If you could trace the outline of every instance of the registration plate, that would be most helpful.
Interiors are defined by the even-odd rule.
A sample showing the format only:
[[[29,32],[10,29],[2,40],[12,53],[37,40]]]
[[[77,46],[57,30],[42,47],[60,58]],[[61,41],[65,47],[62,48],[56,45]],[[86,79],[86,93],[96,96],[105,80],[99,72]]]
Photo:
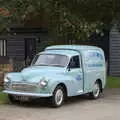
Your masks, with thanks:
[[[30,99],[30,97],[26,96],[14,96],[15,99],[21,101],[25,102],[23,101],[29,101]]]

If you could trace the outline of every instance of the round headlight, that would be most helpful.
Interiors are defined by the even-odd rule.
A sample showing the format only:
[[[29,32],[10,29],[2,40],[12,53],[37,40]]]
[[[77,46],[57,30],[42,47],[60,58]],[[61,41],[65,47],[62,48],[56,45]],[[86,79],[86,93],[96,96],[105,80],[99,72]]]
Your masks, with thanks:
[[[4,78],[4,87],[5,89],[9,88],[9,86],[11,82],[11,77],[8,75],[7,74]]]
[[[42,87],[46,87],[48,83],[48,81],[43,79],[44,80],[40,80],[40,86]]]
[[[4,82],[6,83],[10,82],[11,78],[11,77],[7,75],[7,76],[4,77]]]

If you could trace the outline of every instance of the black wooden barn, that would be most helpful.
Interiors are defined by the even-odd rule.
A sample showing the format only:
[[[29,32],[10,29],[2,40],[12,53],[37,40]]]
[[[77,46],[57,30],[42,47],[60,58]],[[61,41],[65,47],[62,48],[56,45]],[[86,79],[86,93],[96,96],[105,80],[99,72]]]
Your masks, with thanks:
[[[33,59],[33,57],[35,54],[43,49],[44,45],[43,40],[44,42],[46,41],[47,43],[48,39],[48,31],[46,29],[38,28],[10,28],[10,30],[9,35],[5,36],[1,36],[0,39],[0,63],[4,63],[8,62],[9,57],[10,58],[14,61],[14,65],[20,66],[19,65],[24,62],[25,62],[25,64],[28,59],[31,60]]]
[[[6,36],[1,36],[0,39],[0,63],[4,63],[8,61],[5,59],[12,58],[13,60],[15,65],[19,66],[19,64],[21,64],[23,62],[27,63],[28,57],[30,61],[31,59],[32,61],[33,56],[37,53],[44,49],[44,48],[46,44],[49,40],[48,33],[47,29],[37,28],[31,28],[15,27],[11,27],[10,30],[9,34]],[[89,41],[90,42],[86,42],[82,43],[74,40],[75,41],[68,40],[70,41],[59,40],[61,41],[56,42],[56,44],[86,44],[95,45],[100,47],[104,50],[106,58],[106,60],[108,64],[108,71],[109,75],[116,76],[120,76],[120,34],[118,30],[114,27],[113,27],[110,32],[106,31],[104,31],[104,35],[102,36],[94,34],[91,37]]]

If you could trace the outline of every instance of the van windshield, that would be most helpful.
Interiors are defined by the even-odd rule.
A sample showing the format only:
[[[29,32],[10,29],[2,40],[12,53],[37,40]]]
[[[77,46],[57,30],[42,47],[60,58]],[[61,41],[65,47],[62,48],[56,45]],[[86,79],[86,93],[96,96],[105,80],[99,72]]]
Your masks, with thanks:
[[[54,66],[63,67],[67,66],[69,59],[68,57],[64,55],[50,54],[39,54],[41,55],[36,55],[34,59],[33,60],[31,65],[34,66]]]

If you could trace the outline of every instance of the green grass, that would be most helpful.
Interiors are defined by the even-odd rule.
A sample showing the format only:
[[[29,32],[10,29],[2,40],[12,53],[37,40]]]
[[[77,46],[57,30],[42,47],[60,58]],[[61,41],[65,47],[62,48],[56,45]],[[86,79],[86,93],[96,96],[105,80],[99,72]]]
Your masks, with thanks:
[[[107,79],[107,83],[106,88],[120,88],[120,77],[108,77]],[[10,102],[6,94],[4,94],[1,92],[0,93],[0,104],[9,104]],[[2,92],[2,87],[0,87],[0,92],[1,90]]]
[[[2,87],[0,87],[0,92],[2,89]]]
[[[107,79],[107,83],[106,88],[120,88],[120,77],[108,77]]]
[[[7,95],[6,95],[2,93],[0,93],[0,104],[9,104],[10,103],[8,98]]]
[[[1,92],[2,91],[2,87],[0,87],[0,104],[6,104],[10,103],[8,98],[7,95]]]

